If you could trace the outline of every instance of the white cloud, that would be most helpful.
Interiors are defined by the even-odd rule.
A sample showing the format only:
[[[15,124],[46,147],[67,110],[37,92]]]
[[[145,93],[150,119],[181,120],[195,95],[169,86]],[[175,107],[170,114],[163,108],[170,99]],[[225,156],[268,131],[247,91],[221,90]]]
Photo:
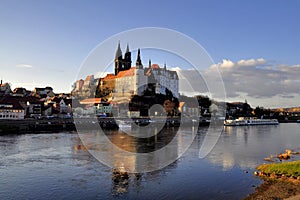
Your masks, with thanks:
[[[257,66],[266,64],[266,61],[262,58],[257,59],[255,60],[256,59],[241,60],[237,62],[237,66]]]
[[[222,62],[213,65],[206,70],[202,72],[206,80],[199,80],[199,76],[194,72],[183,70],[180,71],[180,77],[184,77],[188,84],[193,86],[194,89],[199,92],[208,92],[204,84],[208,82],[213,83],[218,80],[217,75],[219,70],[222,77],[226,92],[227,98],[231,100],[239,100],[244,101],[245,98],[251,100],[253,104],[267,107],[270,106],[299,106],[300,98],[300,93],[299,89],[300,81],[300,65],[286,65],[274,64],[273,62],[269,62],[263,58],[256,59],[243,59],[235,62],[225,58]],[[179,87],[182,89],[186,88],[187,83]]]
[[[267,61],[263,59],[251,59],[249,60],[241,60],[235,63],[235,68],[231,70],[227,71],[220,69],[224,82],[227,93],[227,96],[232,97],[238,96],[239,92],[246,93],[248,97],[261,98],[272,98],[273,101],[277,99],[284,98],[290,94],[299,93],[300,68],[297,66],[276,66],[271,67],[269,66],[266,68],[260,67],[263,65],[268,65]],[[296,99],[295,102],[296,105]]]
[[[265,59],[261,58],[257,58],[259,59],[251,59],[245,60],[243,59],[239,61],[235,62],[234,62],[228,59],[223,59],[221,63],[218,63],[211,66],[212,70],[213,69],[217,67],[220,69],[229,69],[241,67],[249,67],[265,65],[267,63]]]
[[[179,72],[177,71],[183,70],[179,67],[172,67],[174,68],[170,68],[169,70]]]
[[[210,67],[212,68],[216,68],[216,67],[228,69],[234,67],[235,66],[234,62],[230,61],[232,60],[223,59],[222,62],[222,63],[215,64]]]
[[[34,66],[27,64],[17,64],[16,67],[23,68],[31,68]]]

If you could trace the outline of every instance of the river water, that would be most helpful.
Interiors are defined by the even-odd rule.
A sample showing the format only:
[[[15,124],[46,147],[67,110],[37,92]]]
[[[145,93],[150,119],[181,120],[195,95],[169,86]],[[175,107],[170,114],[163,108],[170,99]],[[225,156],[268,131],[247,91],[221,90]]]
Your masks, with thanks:
[[[116,180],[114,171],[94,158],[83,147],[77,132],[71,132],[39,134],[5,135],[0,136],[0,199],[125,199],[241,199],[254,191],[255,187],[260,184],[261,180],[253,175],[256,166],[264,162],[263,158],[279,153],[287,148],[300,151],[300,124],[281,124],[276,126],[226,127],[212,151],[203,159],[199,159],[199,149],[206,134],[206,128],[200,128],[190,148],[176,161],[160,170],[138,174],[130,174],[121,180]],[[119,133],[115,132],[108,137],[119,137]]]

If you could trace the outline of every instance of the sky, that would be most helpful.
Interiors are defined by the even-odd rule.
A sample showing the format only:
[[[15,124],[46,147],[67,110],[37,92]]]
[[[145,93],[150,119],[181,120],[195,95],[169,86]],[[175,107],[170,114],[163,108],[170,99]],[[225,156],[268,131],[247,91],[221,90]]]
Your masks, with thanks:
[[[170,29],[183,33],[194,40],[202,46],[215,63],[202,72],[213,79],[214,70],[218,69],[223,78],[228,101],[243,101],[247,99],[251,106],[276,107],[285,107],[300,106],[300,96],[298,88],[300,80],[300,22],[299,1],[295,0],[286,1],[272,0],[257,1],[253,0],[235,0],[219,1],[215,0],[165,1],[149,1],[133,0],[129,1],[73,0],[46,0],[42,1],[34,0],[0,0],[0,76],[4,82],[9,82],[13,87],[23,87],[32,91],[34,87],[52,86],[55,92],[70,92],[72,84],[76,81],[82,64],[93,49],[98,45],[112,36],[131,29],[146,27],[158,27]],[[151,63],[158,63],[167,62],[171,69],[180,66],[181,62],[177,64],[169,60],[155,60],[155,55]],[[190,71],[183,67],[177,73],[185,74]],[[143,63],[147,63],[150,56],[146,54],[143,58]],[[123,51],[125,51],[126,41],[121,41]],[[111,60],[114,60],[114,50],[111,54]],[[135,61],[135,53],[132,60]]]

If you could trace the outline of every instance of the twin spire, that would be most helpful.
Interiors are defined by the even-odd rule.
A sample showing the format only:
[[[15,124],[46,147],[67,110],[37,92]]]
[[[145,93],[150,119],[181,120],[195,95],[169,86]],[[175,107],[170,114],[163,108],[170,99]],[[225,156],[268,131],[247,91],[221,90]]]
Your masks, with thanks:
[[[126,53],[130,52],[129,49],[129,44],[127,42]],[[119,42],[119,44],[120,44],[120,43]]]
[[[115,59],[117,59],[121,57],[122,57],[122,51],[120,45],[120,41],[119,41],[117,50],[116,51]]]
[[[120,40],[118,43],[118,47],[116,53],[115,59],[117,59],[122,56],[122,51],[120,45]],[[127,53],[131,52],[129,50],[129,45],[127,42],[126,53]]]
[[[118,72],[130,69],[131,67],[131,53],[129,49],[129,45],[127,42],[126,51],[124,57],[122,56],[122,52],[121,48],[120,41],[119,41],[115,56],[115,75],[119,74],[118,73]],[[136,67],[139,69],[143,69],[143,65],[141,59],[140,53],[140,49],[138,49],[138,53],[136,63]]]
[[[131,53],[129,49],[129,44],[127,43],[125,55],[124,60],[122,56],[122,51],[120,45],[120,40],[118,43],[117,51],[116,49],[115,62],[115,76],[120,71],[126,70],[130,68],[131,68]],[[140,53],[140,49],[138,49],[138,52],[136,62],[136,67],[139,69],[143,69],[143,65],[141,59]],[[149,68],[151,68],[151,59],[149,59]],[[166,70],[166,62],[164,65],[164,70]]]

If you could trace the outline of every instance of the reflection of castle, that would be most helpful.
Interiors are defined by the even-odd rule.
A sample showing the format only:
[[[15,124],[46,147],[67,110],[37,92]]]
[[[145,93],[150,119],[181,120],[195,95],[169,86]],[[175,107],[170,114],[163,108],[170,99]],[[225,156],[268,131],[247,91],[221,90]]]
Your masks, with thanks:
[[[137,95],[140,96],[144,95],[146,90],[151,90],[152,93],[166,95],[167,91],[170,91],[174,97],[178,98],[178,76],[176,71],[171,71],[166,69],[166,65],[161,69],[158,64],[151,64],[151,60],[149,60],[149,67],[144,67],[141,60],[140,49],[138,49],[138,53],[135,67],[131,67],[131,52],[129,51],[129,47],[127,44],[126,52],[123,59],[121,48],[119,43],[116,53],[115,60],[115,74],[109,74],[105,77],[99,80],[98,91],[100,91],[100,96],[106,96],[113,97],[115,102],[116,101],[125,97],[129,97],[133,95]]]
[[[156,170],[163,168],[169,163],[168,168],[172,168],[176,167],[176,161],[180,152],[180,146],[183,139],[183,133],[177,134],[178,128],[162,128],[155,126],[148,126],[148,128],[143,129],[131,130],[132,132],[139,133],[145,138],[134,137],[121,131],[107,131],[106,137],[107,136],[112,144],[119,148],[117,151],[107,151],[107,159],[113,167],[112,172],[112,192],[116,195],[126,193],[132,185],[137,188],[143,184],[142,181],[141,176],[148,176],[149,174],[142,173],[148,171],[153,171],[150,175],[151,177],[158,176],[155,178],[161,177],[161,173],[165,171]],[[141,172],[139,173],[128,173],[130,172]],[[153,135],[150,137],[145,137],[145,136]],[[155,151],[161,151],[158,153]]]

